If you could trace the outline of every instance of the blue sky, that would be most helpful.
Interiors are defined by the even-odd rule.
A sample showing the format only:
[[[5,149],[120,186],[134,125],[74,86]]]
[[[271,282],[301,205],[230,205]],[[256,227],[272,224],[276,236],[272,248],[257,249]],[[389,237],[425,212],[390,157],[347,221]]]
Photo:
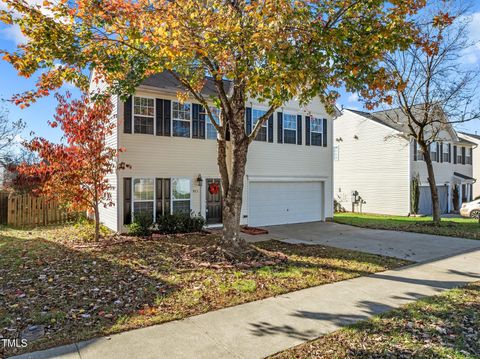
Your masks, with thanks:
[[[55,102],[53,95],[42,99],[25,109],[21,109],[9,103],[4,103],[2,106],[6,107],[12,120],[23,119],[26,123],[26,127],[21,136],[22,138],[27,139],[31,137],[31,132],[54,141],[58,141],[61,136],[60,130],[51,128],[47,125],[47,121],[52,119],[55,107]],[[6,62],[0,59],[0,98],[7,99],[13,95],[34,88],[35,77],[28,79],[17,76],[16,71]],[[18,29],[0,24],[0,49],[8,50],[12,50],[19,42],[23,41],[22,35]],[[480,41],[480,5],[477,1],[472,7],[473,19],[471,26],[470,33],[465,35],[476,41]],[[343,106],[347,108],[362,109],[362,105],[358,100],[358,95],[340,91],[341,97],[338,102],[338,106]],[[469,66],[480,66],[480,43],[463,57],[463,62]],[[457,129],[470,132],[480,131],[480,121],[476,121],[458,125]],[[65,86],[60,91],[70,91],[73,95],[78,94],[77,90],[71,86]],[[40,3],[40,0],[28,0],[32,2]],[[0,0],[0,9],[5,7]]]

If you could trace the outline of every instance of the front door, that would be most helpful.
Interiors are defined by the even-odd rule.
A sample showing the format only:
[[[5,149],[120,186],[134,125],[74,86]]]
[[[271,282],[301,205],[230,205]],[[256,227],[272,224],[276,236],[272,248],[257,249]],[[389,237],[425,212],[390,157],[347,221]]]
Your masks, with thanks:
[[[220,179],[206,179],[206,218],[207,224],[218,224],[222,223],[222,198],[221,183]]]

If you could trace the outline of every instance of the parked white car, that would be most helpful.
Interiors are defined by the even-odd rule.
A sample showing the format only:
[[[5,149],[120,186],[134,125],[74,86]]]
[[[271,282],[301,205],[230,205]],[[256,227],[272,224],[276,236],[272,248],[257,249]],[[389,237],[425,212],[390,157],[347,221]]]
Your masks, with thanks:
[[[462,204],[460,211],[461,216],[465,217],[469,217],[478,219],[480,215],[480,199],[476,199],[476,200]]]

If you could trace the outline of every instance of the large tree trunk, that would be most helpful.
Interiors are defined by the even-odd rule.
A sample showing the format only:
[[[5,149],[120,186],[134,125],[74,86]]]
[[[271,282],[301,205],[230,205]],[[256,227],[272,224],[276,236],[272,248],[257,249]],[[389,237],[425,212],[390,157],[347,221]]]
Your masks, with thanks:
[[[241,211],[243,199],[244,179],[245,175],[249,142],[247,134],[245,132],[245,100],[244,95],[241,90],[234,91],[232,102],[232,112],[230,118],[225,114],[222,122],[227,125],[229,136],[229,140],[223,139],[218,139],[218,163],[222,181],[223,204],[222,209],[223,230],[222,241],[225,246],[237,250],[241,250],[247,248],[246,243],[240,236],[240,225]]]
[[[421,147],[424,153],[424,157],[427,168],[429,187],[430,187],[432,203],[432,211],[433,221],[434,225],[439,226],[441,219],[441,214],[438,194],[435,177],[432,160],[430,154],[428,146],[425,144],[421,144]]]

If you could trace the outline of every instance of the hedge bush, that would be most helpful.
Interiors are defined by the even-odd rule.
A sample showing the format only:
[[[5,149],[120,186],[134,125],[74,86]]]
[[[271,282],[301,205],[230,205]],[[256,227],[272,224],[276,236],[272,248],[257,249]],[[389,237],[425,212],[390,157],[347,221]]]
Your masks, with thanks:
[[[182,214],[176,213],[178,214],[168,214],[160,217],[157,221],[155,225],[154,230],[162,234],[170,234],[185,233],[200,232],[203,228],[206,223],[203,217],[199,215],[192,215]]]
[[[128,226],[128,234],[132,236],[149,236],[151,233],[151,229],[153,224],[152,215],[151,213],[145,213],[141,212],[134,215],[133,223]]]

